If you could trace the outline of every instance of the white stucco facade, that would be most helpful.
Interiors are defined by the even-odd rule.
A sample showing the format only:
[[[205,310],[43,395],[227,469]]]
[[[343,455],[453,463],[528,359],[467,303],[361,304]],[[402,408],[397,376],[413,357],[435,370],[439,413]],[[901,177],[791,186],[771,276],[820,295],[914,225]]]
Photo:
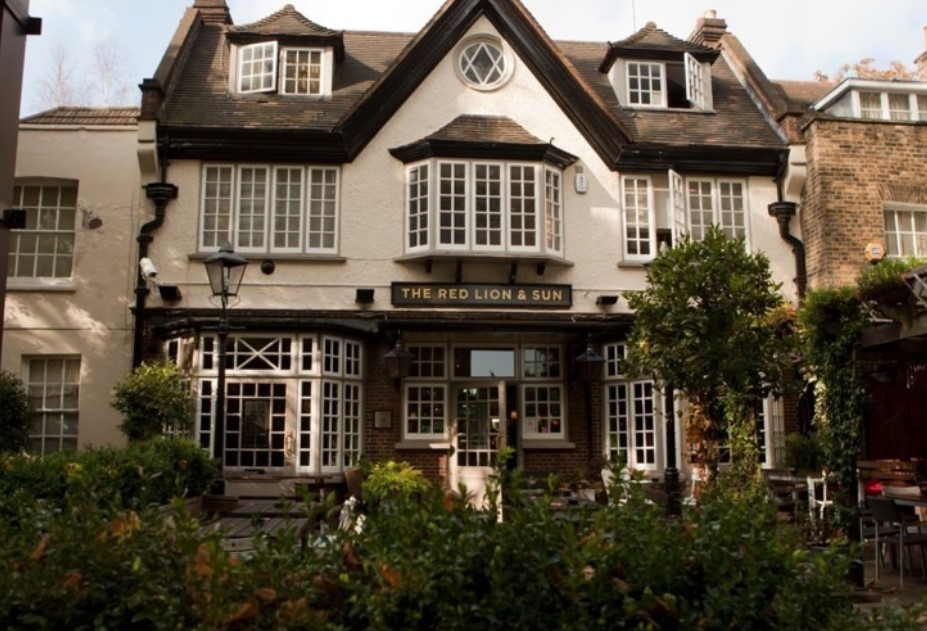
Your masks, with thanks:
[[[2,368],[27,378],[30,360],[59,359],[79,360],[79,405],[77,417],[77,446],[82,447],[125,443],[117,427],[121,417],[111,406],[113,385],[131,369],[133,322],[130,306],[134,292],[135,246],[141,193],[135,156],[137,132],[134,126],[107,126],[21,125],[16,173],[16,186],[68,183],[77,187],[77,207],[73,238],[73,266],[70,278],[9,278],[5,316]]]

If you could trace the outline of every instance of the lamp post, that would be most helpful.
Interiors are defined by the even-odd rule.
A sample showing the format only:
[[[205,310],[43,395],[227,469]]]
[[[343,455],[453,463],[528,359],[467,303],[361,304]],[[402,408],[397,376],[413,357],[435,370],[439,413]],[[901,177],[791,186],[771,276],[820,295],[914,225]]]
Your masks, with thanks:
[[[591,333],[587,339],[586,350],[574,359],[574,363],[578,372],[578,376],[585,386],[585,399],[588,447],[589,459],[592,460],[594,456],[593,449],[592,386],[592,382],[598,378],[605,360],[593,347]]]
[[[245,258],[235,253],[230,243],[226,241],[217,253],[205,258],[204,263],[211,287],[212,296],[220,298],[219,320],[217,329],[218,341],[217,387],[214,420],[215,418],[214,455],[219,462],[220,471],[224,464],[225,402],[226,347],[229,330],[228,317],[228,297],[237,296],[248,262]]]

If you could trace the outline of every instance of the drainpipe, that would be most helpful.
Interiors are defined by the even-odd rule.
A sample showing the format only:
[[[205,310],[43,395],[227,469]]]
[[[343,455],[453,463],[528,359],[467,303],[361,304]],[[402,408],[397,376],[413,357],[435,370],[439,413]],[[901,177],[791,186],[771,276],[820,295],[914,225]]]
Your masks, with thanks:
[[[143,258],[148,257],[149,245],[153,240],[152,232],[162,225],[168,203],[177,198],[178,192],[177,186],[163,181],[146,185],[146,197],[155,203],[155,216],[153,220],[143,225],[137,237],[138,246],[138,262]],[[144,331],[146,324],[145,310],[147,297],[150,292],[139,264],[136,268],[137,281],[136,285],[135,322],[132,365],[135,369],[142,363],[143,357]]]
[[[769,215],[776,218],[779,226],[780,237],[791,246],[795,260],[796,276],[794,280],[796,284],[799,303],[803,302],[807,288],[807,279],[805,250],[803,242],[789,232],[790,219],[797,214],[797,203],[783,201],[782,176],[786,163],[785,159],[780,159],[780,167],[776,179],[778,201],[773,203],[768,206]]]

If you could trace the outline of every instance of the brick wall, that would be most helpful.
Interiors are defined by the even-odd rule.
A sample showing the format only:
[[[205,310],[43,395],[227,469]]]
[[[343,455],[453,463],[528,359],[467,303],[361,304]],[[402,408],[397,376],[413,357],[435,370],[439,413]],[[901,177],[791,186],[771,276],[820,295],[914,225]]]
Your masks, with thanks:
[[[803,195],[801,213],[802,238],[805,244],[810,288],[854,284],[859,271],[866,266],[865,247],[871,241],[884,242],[883,200],[927,204],[927,128],[924,124],[819,119],[809,125],[806,134],[807,141],[808,177]]]

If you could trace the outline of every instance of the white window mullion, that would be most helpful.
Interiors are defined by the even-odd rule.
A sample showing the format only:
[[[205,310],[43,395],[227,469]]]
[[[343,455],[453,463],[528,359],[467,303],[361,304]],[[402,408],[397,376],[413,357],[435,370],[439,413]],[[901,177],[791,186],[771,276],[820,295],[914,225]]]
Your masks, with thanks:
[[[686,199],[684,178],[671,168],[668,172],[672,218],[672,238],[674,247],[679,244],[684,234],[688,234],[689,230],[689,226],[688,217],[686,209]]]
[[[238,167],[237,199],[235,217],[235,250],[241,252],[263,252],[267,250],[268,227],[269,170],[267,166],[243,165]]]
[[[339,208],[339,170],[331,167],[309,167],[307,174],[307,244],[306,251],[310,253],[336,253],[338,248]]]
[[[653,206],[653,193],[651,181],[648,176],[623,176],[622,181],[622,203],[624,226],[624,255],[629,260],[645,261],[651,259],[655,254],[655,215]]]
[[[285,167],[277,167],[274,171],[271,229],[271,248],[273,252],[290,253],[297,253],[302,251],[304,191],[305,191],[303,168]]]
[[[437,242],[439,249],[464,250],[469,247],[469,170],[469,164],[465,162],[442,161],[437,163],[437,220],[435,229],[438,236]]]
[[[434,187],[431,181],[432,166],[431,162],[427,162],[407,168],[407,179],[406,192],[407,196],[406,231],[406,251],[411,252],[425,250],[433,242],[431,212],[434,207],[432,194]]]

